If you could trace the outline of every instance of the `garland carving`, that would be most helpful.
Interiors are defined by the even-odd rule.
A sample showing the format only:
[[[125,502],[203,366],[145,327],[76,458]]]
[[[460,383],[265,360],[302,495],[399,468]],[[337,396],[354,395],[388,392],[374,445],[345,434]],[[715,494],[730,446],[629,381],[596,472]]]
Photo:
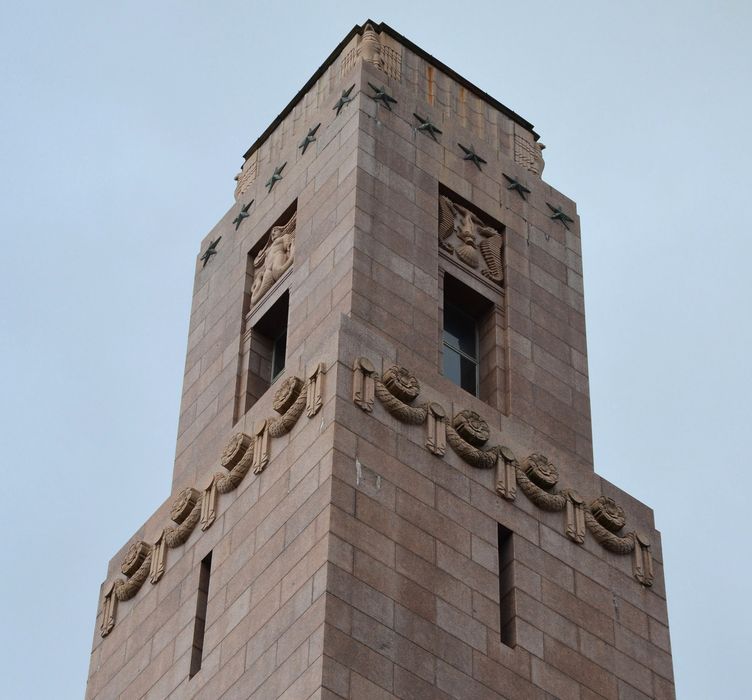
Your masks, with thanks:
[[[427,423],[428,436],[425,444],[428,450],[438,457],[444,457],[447,442],[462,460],[479,469],[497,468],[496,494],[509,501],[515,501],[518,487],[532,503],[542,510],[565,513],[565,535],[575,543],[583,545],[587,531],[608,551],[623,555],[633,553],[633,574],[642,585],[652,586],[654,574],[649,541],[638,532],[616,534],[626,526],[624,510],[609,497],[601,496],[587,506],[583,498],[573,489],[556,489],[559,479],[558,468],[544,454],[534,452],[520,463],[509,448],[501,445],[484,448],[490,437],[490,430],[486,421],[474,411],[464,410],[456,414],[448,426],[444,408],[435,402],[416,406],[409,405],[419,397],[420,385],[416,377],[403,367],[391,366],[380,378],[370,360],[361,356],[354,361],[353,402],[368,414],[373,411],[375,396],[390,415],[407,424],[416,425]]]
[[[305,381],[293,376],[283,381],[274,397],[273,407],[281,416],[262,420],[257,424],[253,436],[240,432],[231,437],[220,458],[220,464],[228,471],[214,473],[208,485],[201,491],[189,486],[179,492],[170,510],[170,516],[177,527],[165,527],[152,545],[144,541],[134,542],[128,550],[120,568],[127,579],[115,579],[104,588],[100,633],[103,638],[112,631],[116,623],[118,602],[133,599],[148,577],[154,585],[163,577],[166,568],[167,550],[177,548],[186,542],[200,522],[202,531],[209,529],[217,517],[219,495],[231,492],[237,488],[251,469],[256,475],[265,469],[270,457],[270,440],[290,432],[305,410],[309,418],[315,416],[323,405],[323,379],[327,367],[321,362]]]
[[[383,379],[374,373],[373,378],[375,395],[390,414],[402,422],[413,425],[422,425],[427,418],[428,410],[427,406],[415,407],[407,404],[416,398],[419,392],[419,385],[416,378],[403,367],[392,366],[384,374]]]

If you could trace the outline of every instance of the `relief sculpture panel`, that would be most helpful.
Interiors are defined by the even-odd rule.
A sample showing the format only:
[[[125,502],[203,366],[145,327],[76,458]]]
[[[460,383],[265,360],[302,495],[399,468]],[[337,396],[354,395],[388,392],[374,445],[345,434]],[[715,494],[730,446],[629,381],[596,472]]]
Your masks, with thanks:
[[[266,243],[253,260],[254,275],[251,291],[251,305],[253,307],[293,264],[295,251],[295,234],[296,214],[294,213],[286,224],[273,227]]]
[[[486,224],[473,212],[443,194],[439,198],[439,232],[438,241],[440,248],[456,258],[469,267],[479,271],[485,277],[499,285],[503,283],[502,251],[503,245],[501,233],[495,228]]]

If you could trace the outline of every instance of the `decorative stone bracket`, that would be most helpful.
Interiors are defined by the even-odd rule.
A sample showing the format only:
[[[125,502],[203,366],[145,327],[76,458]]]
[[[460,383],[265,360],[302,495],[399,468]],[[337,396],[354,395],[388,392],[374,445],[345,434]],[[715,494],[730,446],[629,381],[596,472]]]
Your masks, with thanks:
[[[118,602],[133,598],[148,578],[152,584],[157,584],[165,573],[167,561],[167,551],[183,545],[200,522],[202,531],[209,529],[218,515],[219,495],[228,493],[237,488],[251,468],[255,474],[261,474],[270,460],[270,439],[288,434],[298,421],[304,410],[309,418],[313,418],[323,406],[323,380],[327,368],[323,363],[317,365],[306,381],[294,376],[285,380],[275,394],[273,407],[280,417],[264,419],[257,424],[252,437],[242,432],[231,437],[219,461],[226,471],[214,473],[208,485],[201,491],[189,486],[180,492],[172,505],[170,516],[178,527],[165,527],[152,545],[142,540],[132,543],[120,567],[127,580],[115,579],[105,587],[100,628],[101,637],[107,636],[115,626]]]
[[[621,535],[616,534],[625,527],[624,510],[611,499],[603,495],[586,506],[584,499],[573,489],[556,489],[559,478],[558,468],[542,453],[533,453],[520,463],[509,448],[501,445],[484,448],[490,437],[489,425],[478,413],[468,410],[459,411],[448,426],[444,408],[435,402],[416,406],[410,405],[419,397],[420,385],[416,377],[403,367],[391,366],[380,378],[369,359],[361,357],[354,361],[353,400],[365,412],[372,412],[375,398],[394,417],[406,424],[415,425],[427,423],[426,448],[437,457],[444,457],[447,442],[459,457],[477,469],[497,469],[496,493],[507,501],[515,501],[518,487],[532,503],[542,510],[565,513],[565,535],[579,545],[584,543],[587,530],[608,551],[623,555],[633,553],[633,572],[636,579],[645,586],[651,586],[655,579],[649,541],[636,531]]]

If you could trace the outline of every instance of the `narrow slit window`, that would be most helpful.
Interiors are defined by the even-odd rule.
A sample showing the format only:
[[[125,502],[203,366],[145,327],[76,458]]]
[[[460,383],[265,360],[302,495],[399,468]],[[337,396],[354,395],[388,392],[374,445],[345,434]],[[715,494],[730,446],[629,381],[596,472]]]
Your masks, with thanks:
[[[201,668],[203,657],[203,649],[207,610],[209,585],[210,581],[212,554],[211,551],[200,563],[199,582],[194,630],[189,678],[192,678]]]
[[[515,599],[514,570],[514,550],[513,533],[499,523],[498,526],[499,585],[500,629],[500,641],[507,646],[512,647],[516,646]]]

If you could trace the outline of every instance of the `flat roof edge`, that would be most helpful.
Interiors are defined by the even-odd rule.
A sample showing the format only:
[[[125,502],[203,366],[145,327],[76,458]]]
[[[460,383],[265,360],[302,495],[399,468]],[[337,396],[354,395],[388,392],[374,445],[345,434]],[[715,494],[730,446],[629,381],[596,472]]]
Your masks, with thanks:
[[[371,24],[378,32],[387,34],[424,60],[488,103],[520,126],[531,131],[537,141],[540,136],[535,132],[533,124],[479,88],[442,62],[415,44],[385,23],[377,23],[368,19],[361,25],[355,25],[329,55],[299,91],[243,155],[244,160],[249,158],[269,137],[279,125],[292,111],[295,106],[312,87],[330,66],[354,36],[361,33],[367,24]]]

